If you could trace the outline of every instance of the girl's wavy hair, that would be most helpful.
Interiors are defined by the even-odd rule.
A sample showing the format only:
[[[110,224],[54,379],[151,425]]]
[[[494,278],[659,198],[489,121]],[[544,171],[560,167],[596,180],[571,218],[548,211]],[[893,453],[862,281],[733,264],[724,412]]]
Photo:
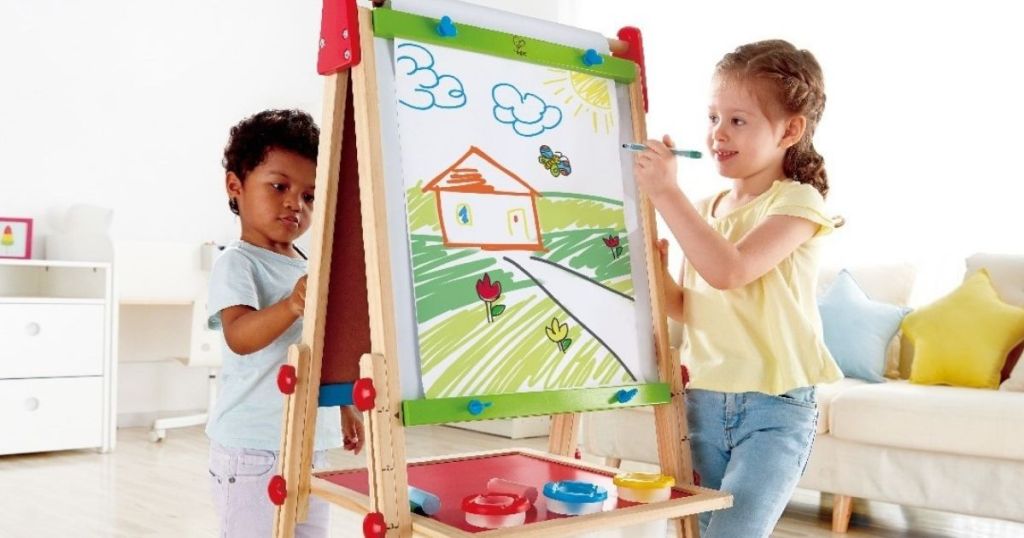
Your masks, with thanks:
[[[789,115],[804,115],[807,119],[806,129],[801,140],[787,150],[784,157],[783,166],[786,176],[799,182],[811,185],[820,192],[823,197],[827,195],[829,188],[823,157],[815,150],[812,139],[816,128],[821,119],[825,104],[824,78],[820,65],[809,51],[797,48],[785,40],[766,40],[743,45],[723,57],[716,66],[715,74],[719,77],[725,77],[755,83],[761,91],[756,94],[769,103],[768,110],[780,110]]]

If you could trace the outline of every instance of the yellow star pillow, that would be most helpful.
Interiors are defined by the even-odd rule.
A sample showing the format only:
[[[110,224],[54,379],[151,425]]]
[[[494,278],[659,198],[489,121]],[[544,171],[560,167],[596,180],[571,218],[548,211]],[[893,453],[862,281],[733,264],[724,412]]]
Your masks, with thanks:
[[[997,295],[987,271],[983,269],[968,278],[952,293],[906,316],[902,323],[903,333],[913,341],[915,351],[910,378],[911,383],[930,385],[943,384],[957,386],[997,389],[1000,381],[1000,371],[1010,349],[1024,338],[1024,309],[1004,303]]]

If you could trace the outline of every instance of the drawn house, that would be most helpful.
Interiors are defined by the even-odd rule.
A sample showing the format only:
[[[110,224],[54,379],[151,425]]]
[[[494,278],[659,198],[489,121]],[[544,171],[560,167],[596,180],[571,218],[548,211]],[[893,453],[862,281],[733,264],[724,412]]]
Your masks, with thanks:
[[[477,247],[487,250],[544,250],[536,201],[541,195],[521,178],[504,167],[477,147],[471,146],[463,156],[423,187],[424,192],[433,190],[445,247]]]

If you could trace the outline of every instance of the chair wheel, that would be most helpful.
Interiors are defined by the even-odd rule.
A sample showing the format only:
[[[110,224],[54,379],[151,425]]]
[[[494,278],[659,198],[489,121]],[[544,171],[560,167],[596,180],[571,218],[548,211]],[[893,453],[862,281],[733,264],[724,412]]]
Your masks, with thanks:
[[[150,431],[148,435],[151,442],[159,442],[163,440],[166,436],[166,430],[162,429],[155,429]]]

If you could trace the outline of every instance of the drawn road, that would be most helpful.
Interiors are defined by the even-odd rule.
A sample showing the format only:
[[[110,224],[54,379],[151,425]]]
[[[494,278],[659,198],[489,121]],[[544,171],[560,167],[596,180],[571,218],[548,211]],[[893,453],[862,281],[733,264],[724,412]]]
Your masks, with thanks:
[[[633,298],[571,269],[552,262],[525,254],[508,254],[502,258],[519,272],[531,279],[583,329],[604,346],[618,361],[634,380],[638,380],[637,374],[641,371],[638,361],[635,310]]]

